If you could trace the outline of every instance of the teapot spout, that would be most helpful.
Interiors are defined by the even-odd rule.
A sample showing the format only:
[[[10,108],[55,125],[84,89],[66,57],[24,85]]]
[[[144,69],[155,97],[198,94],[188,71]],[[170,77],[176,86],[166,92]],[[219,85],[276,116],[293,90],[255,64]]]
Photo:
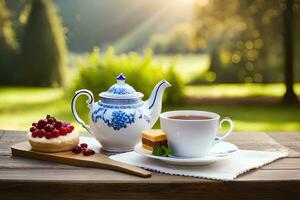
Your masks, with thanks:
[[[158,118],[161,112],[162,104],[162,100],[164,89],[171,86],[172,85],[165,80],[163,80],[158,83],[157,83],[152,92],[150,97],[149,98],[146,102],[147,105],[151,115],[150,123],[150,127],[152,127],[154,125]]]

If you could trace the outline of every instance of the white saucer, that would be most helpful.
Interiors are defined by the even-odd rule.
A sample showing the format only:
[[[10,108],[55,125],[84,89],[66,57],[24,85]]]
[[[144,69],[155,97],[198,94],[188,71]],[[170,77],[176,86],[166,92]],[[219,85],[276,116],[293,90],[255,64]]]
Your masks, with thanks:
[[[238,151],[238,146],[237,148],[234,144],[227,142],[220,142],[213,147],[208,155],[201,157],[192,158],[178,157],[171,156],[171,157],[156,156],[151,154],[151,151],[146,150],[142,147],[142,143],[137,144],[134,149],[136,153],[146,157],[159,160],[173,165],[192,166],[206,165],[211,164],[217,161],[226,159],[233,155],[234,153]]]

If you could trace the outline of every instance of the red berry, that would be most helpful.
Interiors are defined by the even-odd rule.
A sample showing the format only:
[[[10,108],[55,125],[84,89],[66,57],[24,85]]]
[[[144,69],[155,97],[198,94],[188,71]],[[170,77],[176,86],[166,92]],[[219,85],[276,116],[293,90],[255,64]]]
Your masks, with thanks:
[[[36,127],[37,125],[37,123],[32,123],[32,126]]]
[[[39,120],[38,124],[37,122],[37,127],[38,129],[42,129],[47,125],[47,121],[45,120]]]
[[[47,132],[45,135],[46,140],[47,139],[51,139],[53,136],[51,132]]]
[[[74,130],[74,126],[70,125],[66,127],[68,133],[70,133]]]
[[[53,118],[47,118],[48,125],[49,124],[53,124],[55,122]]]
[[[69,127],[65,127],[67,133],[71,133],[71,129]]]
[[[82,152],[82,148],[79,146],[77,146],[73,148],[72,151],[74,153],[78,154]]]
[[[82,154],[85,156],[90,156],[91,155],[89,150],[83,150]]]
[[[87,148],[89,146],[85,143],[82,143],[79,145],[83,148]]]
[[[62,122],[58,121],[57,120],[54,124],[54,126],[56,129],[60,129],[62,126]]]
[[[90,155],[94,155],[95,153],[95,151],[90,149],[89,148]]]
[[[67,135],[67,132],[60,132],[60,135],[63,136]]]
[[[38,129],[34,126],[33,125],[30,129],[30,133],[31,131],[32,133],[36,131]]]
[[[58,131],[60,130],[54,129],[52,130],[52,134],[58,134],[58,136],[60,132]]]
[[[40,138],[44,137],[45,133],[45,131],[43,130],[37,130],[37,134],[39,138]]]
[[[45,131],[47,132],[51,132],[54,128],[51,124],[47,124],[44,128]]]
[[[55,132],[59,132],[59,130],[55,128],[53,128],[52,133]]]
[[[60,136],[60,132],[56,129],[55,128],[52,132],[52,137],[55,138]]]
[[[34,137],[34,138],[38,136],[37,129],[36,131],[32,133],[32,137]]]
[[[66,128],[63,128],[63,127],[59,129],[60,135],[66,135],[67,133],[67,132]]]

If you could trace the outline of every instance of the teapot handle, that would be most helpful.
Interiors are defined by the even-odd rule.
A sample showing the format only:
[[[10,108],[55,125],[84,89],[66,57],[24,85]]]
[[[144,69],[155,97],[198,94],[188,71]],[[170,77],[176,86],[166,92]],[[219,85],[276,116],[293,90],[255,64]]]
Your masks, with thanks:
[[[77,91],[76,90],[75,94],[72,99],[71,103],[71,107],[72,113],[75,119],[78,123],[82,125],[82,127],[86,129],[91,135],[92,133],[92,132],[90,128],[78,115],[76,109],[76,101],[79,96],[83,94],[84,95],[88,96],[88,100],[85,102],[87,103],[89,108],[92,109],[92,108],[94,101],[94,97],[91,91],[84,89],[82,89]]]

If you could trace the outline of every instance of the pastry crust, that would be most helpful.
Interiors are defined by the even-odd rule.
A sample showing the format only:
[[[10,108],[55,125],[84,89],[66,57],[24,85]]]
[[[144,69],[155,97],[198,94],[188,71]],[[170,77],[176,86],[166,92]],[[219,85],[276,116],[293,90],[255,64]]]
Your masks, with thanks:
[[[60,141],[53,141],[52,143],[50,139],[49,141],[51,142],[44,143],[46,142],[38,141],[33,141],[33,140],[29,138],[29,143],[31,144],[32,150],[43,152],[59,152],[72,150],[74,147],[78,145],[79,141],[79,136],[75,137],[73,137],[68,140]]]
[[[146,150],[151,151],[153,151],[153,148],[147,145],[143,144],[142,143],[142,147]]]
[[[159,129],[153,129],[149,130],[146,130],[142,131],[142,137],[149,140],[153,142],[166,140],[167,139],[165,133]]]

